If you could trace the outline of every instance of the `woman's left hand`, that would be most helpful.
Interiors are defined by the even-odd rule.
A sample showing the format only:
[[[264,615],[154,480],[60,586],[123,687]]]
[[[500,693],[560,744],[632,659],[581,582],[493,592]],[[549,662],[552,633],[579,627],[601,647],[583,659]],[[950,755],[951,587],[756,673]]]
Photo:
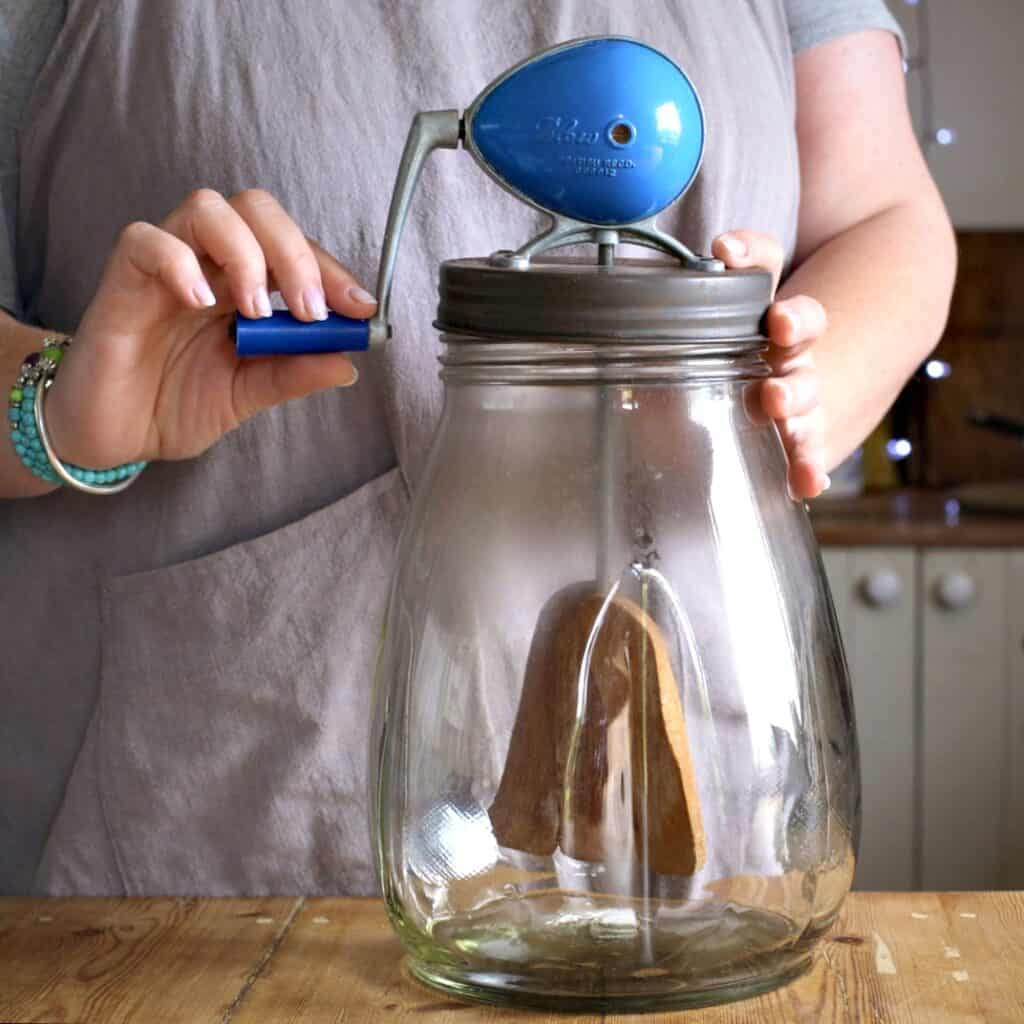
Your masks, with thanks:
[[[827,326],[826,312],[818,300],[806,295],[793,295],[774,302],[768,310],[766,322],[770,345],[765,357],[774,374],[759,386],[758,395],[763,414],[776,421],[789,461],[789,485],[794,497],[801,499],[817,497],[831,483],[825,469],[824,414],[819,402],[820,382],[813,355],[813,343],[825,334]],[[747,230],[735,230],[717,237],[712,244],[712,254],[723,260],[729,268],[759,267],[770,271],[777,286],[784,262],[784,252],[779,242],[770,236]]]

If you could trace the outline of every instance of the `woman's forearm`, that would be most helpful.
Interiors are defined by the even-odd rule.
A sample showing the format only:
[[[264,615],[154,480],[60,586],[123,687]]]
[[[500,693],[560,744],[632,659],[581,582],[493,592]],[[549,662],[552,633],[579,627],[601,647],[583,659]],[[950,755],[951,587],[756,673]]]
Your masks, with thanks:
[[[25,356],[41,347],[42,339],[52,332],[23,324],[5,312],[0,311],[0,378],[5,396],[9,393],[14,384]],[[9,423],[5,414],[2,435],[0,439],[0,498],[32,497],[44,494],[55,489],[55,485],[47,483],[34,475],[24,467],[18,457],[10,438]]]
[[[820,374],[826,438],[826,461],[829,468],[843,460],[880,421],[911,374],[938,342],[946,320],[956,267],[955,239],[942,204],[930,196],[899,203],[845,230],[810,254],[780,287],[779,298],[805,293],[819,300],[828,312],[828,331],[814,346],[814,360]]]

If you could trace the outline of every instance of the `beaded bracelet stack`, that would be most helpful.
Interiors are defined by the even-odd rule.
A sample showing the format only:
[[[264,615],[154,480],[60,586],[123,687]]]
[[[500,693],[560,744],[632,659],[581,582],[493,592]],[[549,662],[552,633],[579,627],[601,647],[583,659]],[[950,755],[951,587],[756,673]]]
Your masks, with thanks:
[[[144,461],[128,463],[104,470],[89,469],[59,461],[50,444],[43,417],[43,407],[46,390],[51,386],[58,367],[71,341],[68,337],[45,338],[42,351],[29,355],[24,361],[14,386],[9,393],[9,420],[11,441],[20,460],[34,475],[49,483],[67,483],[76,488],[90,493],[109,494],[122,490],[135,480],[146,465]]]

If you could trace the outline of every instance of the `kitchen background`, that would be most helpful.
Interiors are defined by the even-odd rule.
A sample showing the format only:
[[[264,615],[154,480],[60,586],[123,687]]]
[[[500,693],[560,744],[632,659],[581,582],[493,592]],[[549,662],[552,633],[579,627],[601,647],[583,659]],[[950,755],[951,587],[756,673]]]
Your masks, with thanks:
[[[1022,0],[888,0],[909,37],[908,84],[913,113],[932,169],[958,232],[960,265],[949,325],[936,351],[904,391],[886,421],[834,477],[833,490],[812,508],[853,675],[864,781],[864,827],[858,889],[1024,889],[1024,134],[1020,130],[1024,70],[1019,51],[1024,32]]]

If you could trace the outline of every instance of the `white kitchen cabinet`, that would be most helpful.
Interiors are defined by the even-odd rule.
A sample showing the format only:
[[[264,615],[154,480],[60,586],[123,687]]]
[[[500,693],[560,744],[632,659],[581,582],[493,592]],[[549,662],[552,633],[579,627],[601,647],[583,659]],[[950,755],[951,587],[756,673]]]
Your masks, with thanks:
[[[971,548],[849,547],[822,550],[850,665],[861,754],[863,793],[863,831],[857,889],[983,889],[1024,887],[1024,550]]]
[[[1020,698],[1010,670],[1010,648],[1020,644],[1020,603],[1012,601],[1019,552],[949,549],[924,552],[922,570],[922,814],[921,883],[926,890],[989,889],[1023,882],[1022,865],[1009,863],[1011,832],[1011,797],[1014,763],[1020,768],[1020,747],[1014,743],[1016,700]]]
[[[824,549],[823,556],[840,624],[851,675],[861,760],[862,798],[862,837],[855,887],[865,890],[909,890],[914,887],[915,755],[915,631],[916,577],[914,552],[906,548],[866,548]]]

